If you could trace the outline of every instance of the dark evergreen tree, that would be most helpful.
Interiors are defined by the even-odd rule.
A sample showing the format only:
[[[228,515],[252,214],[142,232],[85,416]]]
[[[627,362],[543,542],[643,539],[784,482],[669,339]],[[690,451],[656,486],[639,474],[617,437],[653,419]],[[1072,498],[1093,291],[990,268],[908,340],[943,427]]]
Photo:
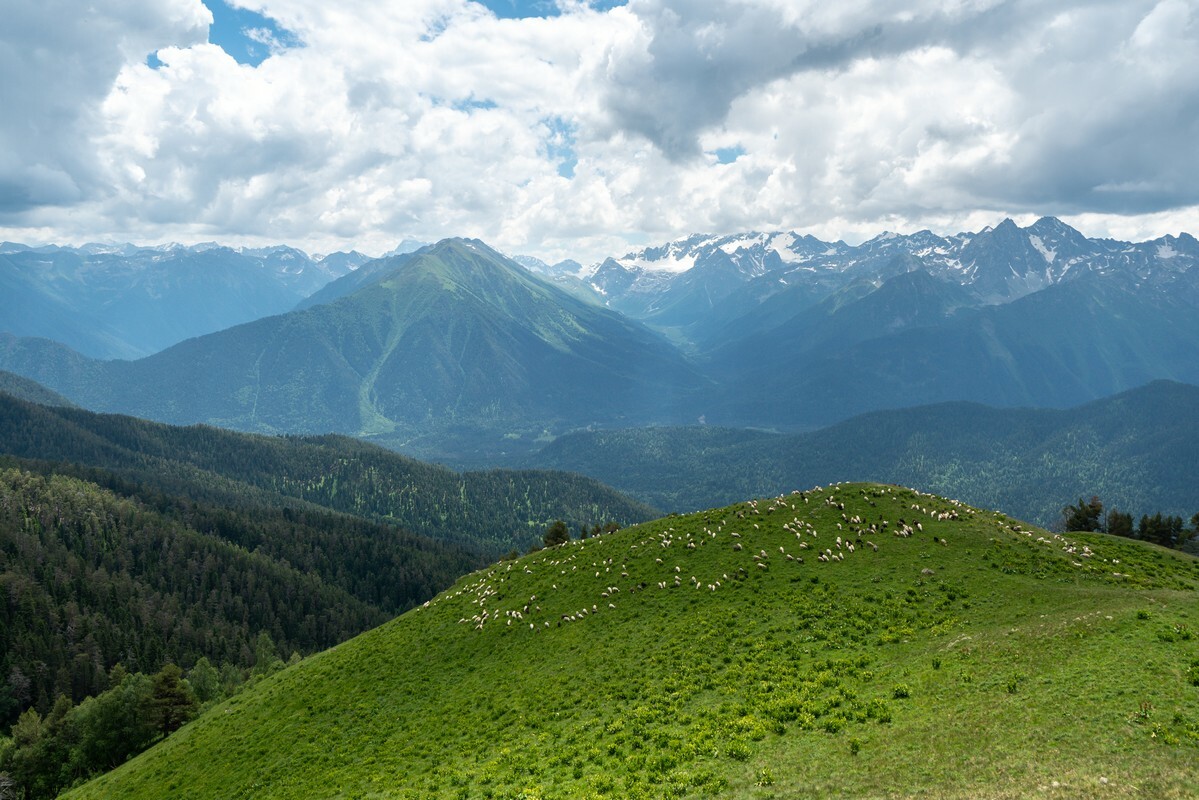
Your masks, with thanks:
[[[199,705],[195,695],[182,677],[182,670],[174,664],[167,664],[153,678],[150,701],[148,709],[149,720],[163,736],[169,735],[191,719],[195,714]]]
[[[551,547],[563,544],[570,540],[570,536],[569,529],[564,521],[559,519],[554,521],[547,529],[543,539],[544,543],[546,547]]]
[[[1126,513],[1113,509],[1108,512],[1107,519],[1107,532],[1111,534],[1126,537],[1132,537],[1134,533],[1133,518],[1131,514]]]
[[[1066,531],[1099,531],[1102,526],[1103,505],[1098,496],[1092,496],[1088,502],[1081,497],[1076,505],[1070,505],[1063,509],[1064,527]]]
[[[1158,544],[1165,547],[1179,547],[1184,541],[1184,531],[1182,518],[1177,516],[1163,516],[1159,511],[1152,516],[1143,515],[1138,526],[1138,538]]]

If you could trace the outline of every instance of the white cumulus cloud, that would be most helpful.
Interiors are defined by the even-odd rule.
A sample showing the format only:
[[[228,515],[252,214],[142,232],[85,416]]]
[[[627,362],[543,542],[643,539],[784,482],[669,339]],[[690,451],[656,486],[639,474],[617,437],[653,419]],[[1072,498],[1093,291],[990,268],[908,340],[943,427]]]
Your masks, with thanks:
[[[353,247],[379,253],[406,237],[477,236],[509,251],[586,260],[690,232],[788,228],[833,238],[870,236],[884,228],[957,230],[1012,216],[1062,215],[1095,236],[1199,227],[1199,10],[1194,0],[914,0],[901,6],[880,0],[634,0],[601,13],[580,0],[564,0],[550,18],[500,19],[470,0],[342,0],[237,0],[287,33],[267,36],[272,54],[256,67],[242,65],[206,39],[211,17],[198,0],[112,2],[85,10],[54,0],[12,9],[0,34],[0,102],[0,230],[6,238],[75,241],[88,239],[282,241],[323,251]]]

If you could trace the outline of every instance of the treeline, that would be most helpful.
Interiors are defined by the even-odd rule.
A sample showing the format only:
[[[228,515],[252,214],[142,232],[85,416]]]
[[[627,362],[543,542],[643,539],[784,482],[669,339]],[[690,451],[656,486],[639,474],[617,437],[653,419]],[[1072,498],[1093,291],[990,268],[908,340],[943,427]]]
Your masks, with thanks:
[[[109,670],[103,689],[77,703],[61,694],[45,714],[32,707],[20,715],[7,738],[0,735],[0,798],[20,797],[29,800],[48,800],[97,774],[111,770],[179,729],[202,711],[285,666],[270,636],[264,633],[255,640],[253,665],[245,669],[226,662],[218,667],[202,656],[188,672],[169,662],[153,675],[128,671],[121,663]],[[293,653],[288,663],[298,662],[299,653]]]
[[[1160,511],[1150,515],[1142,515],[1135,524],[1132,514],[1113,508],[1105,508],[1099,496],[1092,496],[1089,501],[1081,497],[1076,504],[1066,506],[1062,513],[1062,529],[1069,531],[1096,531],[1150,542],[1173,549],[1189,549],[1189,545],[1199,541],[1199,513],[1192,515],[1189,529],[1181,516],[1163,515]]]
[[[227,506],[299,507],[309,504],[399,526],[427,537],[463,544],[493,557],[514,547],[522,549],[537,542],[546,525],[562,518],[574,527],[612,520],[627,524],[656,517],[655,511],[591,479],[564,473],[504,470],[458,473],[343,436],[275,437],[242,434],[205,426],[175,427],[133,418],[34,405],[0,393],[0,447],[4,453],[24,458],[68,462],[74,465],[96,468],[133,480],[142,488]]]

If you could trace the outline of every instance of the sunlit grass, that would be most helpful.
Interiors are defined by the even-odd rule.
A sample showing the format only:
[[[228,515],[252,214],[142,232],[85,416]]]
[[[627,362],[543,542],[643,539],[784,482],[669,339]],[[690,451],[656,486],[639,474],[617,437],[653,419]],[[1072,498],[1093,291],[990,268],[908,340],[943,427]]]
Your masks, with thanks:
[[[849,797],[1186,797],[1199,795],[1199,687],[1192,681],[1199,658],[1199,561],[1150,546],[1093,534],[1057,536],[1003,517],[897,488],[857,483],[663,520],[499,564],[468,577],[424,607],[284,672],[203,717],[151,752],[78,792],[78,797],[651,798],[844,796]]]

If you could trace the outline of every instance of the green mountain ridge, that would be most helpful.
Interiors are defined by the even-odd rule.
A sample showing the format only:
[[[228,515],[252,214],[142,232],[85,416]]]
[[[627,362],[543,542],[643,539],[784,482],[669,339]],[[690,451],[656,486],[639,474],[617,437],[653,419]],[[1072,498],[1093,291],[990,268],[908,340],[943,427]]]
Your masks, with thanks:
[[[704,412],[708,423],[733,427],[821,428],[861,413],[959,400],[1005,407],[1067,408],[1161,379],[1199,384],[1199,316],[1182,295],[1140,290],[1124,277],[1090,273],[999,306],[964,307],[962,290],[926,275],[917,287],[910,272],[889,279],[877,289],[855,298],[851,291],[761,329],[754,320],[758,312],[749,312],[742,323],[743,336],[712,350],[706,369],[727,378]]]
[[[140,361],[95,362],[43,341],[0,337],[0,362],[96,411],[114,411],[176,424],[203,422],[247,431],[373,435],[400,441],[458,427],[497,446],[541,433],[546,426],[578,427],[597,422],[677,421],[688,396],[706,383],[670,345],[640,324],[567,295],[474,240],[451,240],[395,260],[370,283],[329,303],[257,321],[186,341]]]
[[[35,381],[10,372],[0,371],[0,392],[29,402],[52,406],[75,407],[72,403],[61,395],[48,389]]]
[[[73,798],[286,798],[306,796],[392,798],[663,798],[804,796],[982,798],[1044,797],[1193,797],[1199,790],[1195,625],[1199,561],[1142,543],[1094,534],[1057,535],[952,501],[891,486],[856,484],[826,487],[655,522],[550,549],[468,575],[424,606],[270,678],[201,717],[152,750],[67,795]]]
[[[123,416],[37,406],[0,393],[0,453],[50,464],[64,462],[86,471],[95,469],[153,492],[194,497],[236,508],[248,504],[276,510],[289,509],[343,513],[403,528],[438,540],[454,542],[494,555],[538,542],[544,527],[557,518],[575,527],[613,521],[624,524],[652,518],[654,509],[626,498],[590,479],[575,475],[533,470],[500,470],[459,473],[347,437],[274,437],[238,433],[206,426],[177,427]]]
[[[1161,512],[1189,517],[1199,509],[1199,492],[1191,478],[1199,471],[1199,387],[1160,380],[1143,387],[1070,409],[1001,409],[972,403],[948,403],[860,415],[830,427],[798,435],[700,427],[580,432],[561,437],[526,459],[529,464],[584,473],[665,510],[686,511],[746,496],[775,494],[797,481],[810,485],[852,480],[883,480],[955,497],[1045,525],[1059,522],[1061,509],[1081,496],[1100,495],[1106,504],[1134,514]]]

